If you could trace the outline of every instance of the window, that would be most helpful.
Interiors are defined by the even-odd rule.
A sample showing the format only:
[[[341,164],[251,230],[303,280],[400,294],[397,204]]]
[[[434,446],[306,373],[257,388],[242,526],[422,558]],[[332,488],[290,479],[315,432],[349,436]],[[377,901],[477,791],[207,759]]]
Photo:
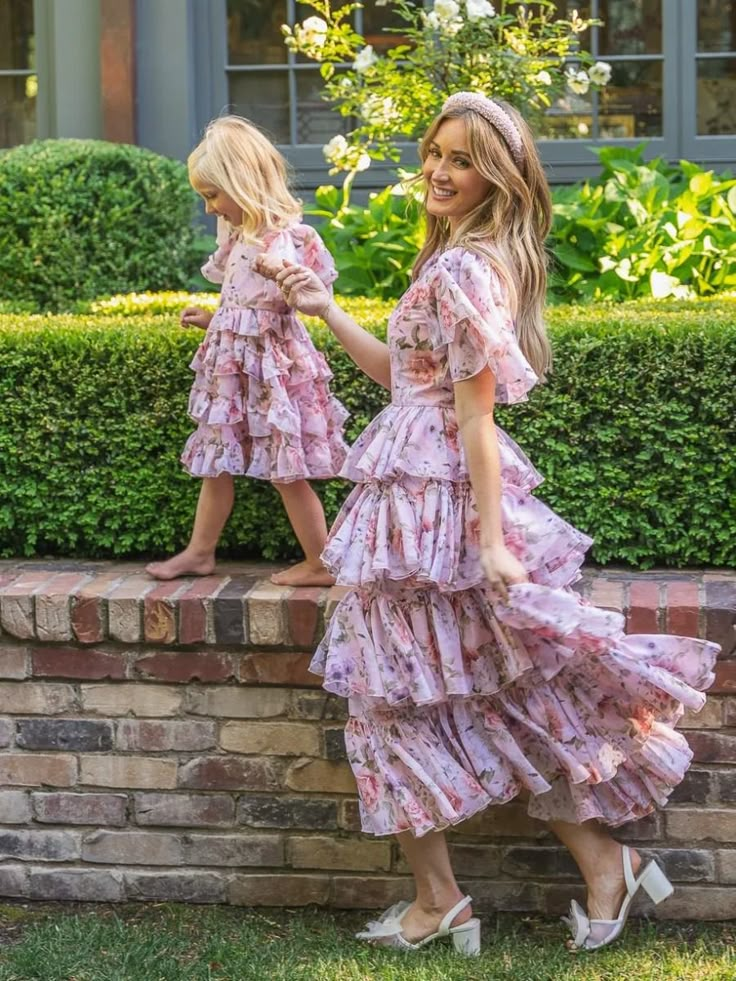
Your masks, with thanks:
[[[226,66],[228,101],[234,111],[256,122],[279,144],[323,144],[347,127],[348,121],[337,115],[321,97],[323,82],[316,63],[286,51],[280,27],[285,23],[292,25],[313,12],[296,4],[293,0],[227,0],[227,62]],[[380,51],[398,42],[398,36],[384,33],[386,29],[400,26],[401,21],[390,8],[369,3],[353,14],[356,29]]]
[[[8,147],[33,140],[37,133],[36,109],[37,79],[35,71],[35,45],[33,0],[4,0],[0,6],[0,146]]]
[[[697,134],[701,136],[736,134],[736,0],[699,0],[697,10],[696,94]]]

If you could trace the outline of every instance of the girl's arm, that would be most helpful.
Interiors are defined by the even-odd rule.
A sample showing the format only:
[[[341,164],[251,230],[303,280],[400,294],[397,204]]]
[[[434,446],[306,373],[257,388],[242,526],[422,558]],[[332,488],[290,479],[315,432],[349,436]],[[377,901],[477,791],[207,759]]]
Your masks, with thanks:
[[[497,591],[504,600],[508,598],[507,585],[528,581],[523,566],[505,546],[501,518],[501,466],[496,431],[493,415],[495,398],[495,377],[488,368],[476,375],[455,383],[455,403],[459,428],[471,483],[474,493],[480,521],[481,564],[491,587]]]
[[[388,346],[356,323],[331,297],[330,293],[316,274],[306,267],[293,265],[286,260],[275,262],[271,256],[262,255],[257,258],[257,269],[263,275],[275,281],[281,289],[288,304],[306,314],[321,317],[351,358],[362,371],[379,384],[389,390],[391,386],[390,359]]]

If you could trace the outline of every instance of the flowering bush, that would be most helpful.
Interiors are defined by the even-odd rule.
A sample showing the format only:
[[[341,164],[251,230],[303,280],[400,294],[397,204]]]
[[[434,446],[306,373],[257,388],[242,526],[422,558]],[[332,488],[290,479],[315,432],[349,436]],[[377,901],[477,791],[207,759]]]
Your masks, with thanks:
[[[357,123],[348,135],[334,137],[324,149],[333,172],[366,170],[372,159],[399,159],[398,142],[416,140],[450,93],[461,90],[479,91],[508,101],[533,121],[566,91],[579,95],[607,83],[612,69],[604,62],[597,62],[579,46],[579,35],[596,21],[583,18],[574,10],[569,19],[558,18],[553,0],[526,3],[521,0],[498,0],[498,10],[487,0],[435,0],[431,10],[406,0],[375,0],[383,6],[390,5],[402,26],[393,30],[397,43],[380,55],[351,26],[351,13],[360,5],[352,2],[341,6],[331,0],[300,0],[316,12],[297,26],[283,28],[288,49],[319,62],[325,83],[324,95],[341,115]]]

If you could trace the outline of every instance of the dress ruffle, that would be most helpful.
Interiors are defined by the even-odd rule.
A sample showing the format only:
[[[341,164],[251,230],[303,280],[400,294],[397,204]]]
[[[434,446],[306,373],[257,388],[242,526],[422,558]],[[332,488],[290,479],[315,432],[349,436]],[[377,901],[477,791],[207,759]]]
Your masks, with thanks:
[[[180,461],[193,476],[212,477],[227,473],[283,482],[313,478],[332,478],[340,472],[347,450],[341,431],[349,414],[329,390],[332,375],[322,354],[316,350],[303,325],[285,305],[274,286],[248,269],[249,251],[227,230],[218,226],[218,249],[202,270],[209,278],[223,283],[223,299],[190,366],[196,375],[189,399],[189,414],[198,426],[185,445]],[[304,225],[270,233],[263,248],[312,265],[326,284],[335,278],[334,266],[315,232]],[[252,297],[253,306],[245,303],[249,290]]]

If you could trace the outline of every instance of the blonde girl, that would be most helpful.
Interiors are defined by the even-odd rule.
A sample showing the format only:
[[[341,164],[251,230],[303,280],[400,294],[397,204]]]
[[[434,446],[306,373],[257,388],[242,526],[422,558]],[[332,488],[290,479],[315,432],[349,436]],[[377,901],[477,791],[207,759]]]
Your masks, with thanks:
[[[420,145],[428,230],[411,285],[390,318],[387,346],[361,328],[336,304],[310,269],[261,260],[297,309],[322,316],[360,368],[391,391],[391,403],[359,437],[349,454],[342,474],[358,483],[331,531],[323,558],[340,583],[351,587],[337,607],[313,663],[327,690],[350,699],[345,741],[360,795],[363,830],[373,835],[396,835],[414,877],[415,899],[394,905],[358,936],[410,952],[444,936],[465,954],[480,948],[480,925],[453,874],[444,832],[490,806],[520,798],[569,848],[587,885],[587,911],[573,901],[569,919],[576,945],[593,950],[618,937],[640,886],[658,903],[673,891],[660,869],[614,839],[608,829],[642,817],[664,802],[688,769],[692,752],[675,726],[684,706],[701,708],[718,647],[701,640],[664,636],[624,636],[622,616],[584,604],[572,588],[590,540],[532,496],[542,477],[494,420],[494,404],[521,402],[549,368],[550,354],[542,317],[546,278],[544,243],[551,217],[549,193],[531,133],[514,109],[480,94],[459,93],[449,98]]]
[[[198,426],[185,445],[181,460],[187,472],[203,480],[189,545],[169,560],[148,564],[147,573],[159,579],[208,574],[214,570],[216,545],[233,506],[235,477],[244,476],[270,481],[278,491],[306,559],[272,578],[279,585],[328,585],[334,581],[319,559],[327,534],[323,507],[308,480],[335,477],[347,453],[341,432],[347,413],[329,391],[330,370],[276,284],[264,278],[253,266],[256,255],[263,252],[276,260],[300,264],[313,272],[329,295],[336,273],[333,261],[315,230],[301,222],[301,208],[288,186],[286,161],[260,131],[244,118],[228,116],[214,120],[188,159],[190,182],[205,201],[206,213],[218,216],[217,249],[202,269],[206,278],[221,285],[220,304],[214,315],[194,306],[181,313],[181,325],[207,330],[192,363],[195,378],[189,401],[189,413]]]

